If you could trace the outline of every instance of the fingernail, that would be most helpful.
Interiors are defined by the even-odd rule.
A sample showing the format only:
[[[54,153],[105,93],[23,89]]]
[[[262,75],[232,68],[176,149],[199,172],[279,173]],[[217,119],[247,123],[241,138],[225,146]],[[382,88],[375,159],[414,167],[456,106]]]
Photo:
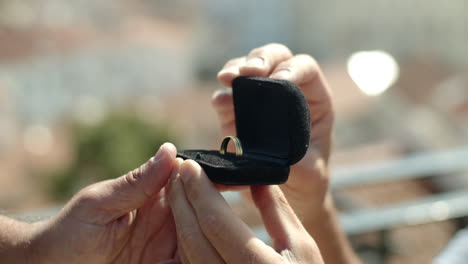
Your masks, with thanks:
[[[189,181],[189,180],[192,176],[191,170],[182,170],[184,171],[179,171],[179,176],[183,183],[185,183]]]
[[[282,79],[288,79],[291,75],[291,71],[289,70],[279,70],[281,71],[276,72],[271,75],[271,78]]]
[[[165,145],[163,145],[165,144],[161,145],[157,153],[154,158],[154,161],[157,161],[155,162],[159,161],[162,157],[163,158],[164,151]]]
[[[247,62],[247,66],[252,67],[263,67],[264,63],[264,60],[263,59],[258,57],[256,57],[249,59]]]

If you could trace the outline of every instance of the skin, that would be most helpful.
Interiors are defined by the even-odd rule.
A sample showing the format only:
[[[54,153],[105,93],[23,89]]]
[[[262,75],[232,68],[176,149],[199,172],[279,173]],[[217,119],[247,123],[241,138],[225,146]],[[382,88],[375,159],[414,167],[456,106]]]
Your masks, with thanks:
[[[228,61],[217,75],[218,79],[226,88],[215,92],[212,98],[212,103],[220,121],[222,136],[236,135],[235,119],[231,87],[233,79],[239,76],[254,76],[267,77],[292,81],[300,87],[308,102],[311,118],[311,131],[310,146],[306,155],[301,161],[292,166],[288,181],[280,187],[282,191],[308,232],[314,237],[319,246],[326,263],[359,263],[340,227],[333,202],[328,191],[329,179],[328,161],[330,154],[334,116],[330,90],[326,80],[318,64],[311,56],[304,54],[293,54],[286,46],[273,43],[252,50],[248,55]],[[217,186],[223,190],[232,188],[225,186]],[[244,194],[250,200],[248,192]]]
[[[113,263],[170,263],[175,256],[177,243],[174,223],[169,206],[165,198],[165,186],[171,174],[176,153],[176,149],[172,144],[166,143],[160,149],[156,155],[140,167],[119,178],[101,182],[89,186],[76,194],[56,216],[47,221],[33,224],[21,223],[4,217],[0,218],[0,255],[3,263]]]
[[[295,264],[302,263],[319,264],[324,263],[316,243],[306,231],[283,195],[280,188],[276,186],[256,186],[251,188],[253,200],[261,214],[265,225],[273,241],[274,246],[270,247],[256,237],[244,222],[235,215],[216,188],[196,162],[189,160],[184,161],[178,160],[170,182],[169,193],[169,198],[176,225],[178,238],[178,253],[183,264],[199,264],[210,263],[214,264],[231,263],[279,264],[288,263]]]

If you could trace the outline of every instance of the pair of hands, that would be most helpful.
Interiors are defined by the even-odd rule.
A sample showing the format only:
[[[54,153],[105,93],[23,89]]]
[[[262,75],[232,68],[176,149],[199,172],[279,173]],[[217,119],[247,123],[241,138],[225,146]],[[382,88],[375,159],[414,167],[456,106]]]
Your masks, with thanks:
[[[214,264],[231,263],[262,263],[266,264],[295,263],[323,263],[318,247],[297,218],[278,186],[255,186],[251,188],[253,200],[260,212],[264,223],[274,243],[274,248],[267,245],[255,236],[248,226],[235,215],[213,184],[209,180],[199,165],[192,160],[184,161],[177,159],[169,185],[169,199],[176,225],[178,250],[177,255],[183,263],[198,264],[210,263]]]
[[[80,191],[57,216],[45,222],[35,224],[19,243],[27,245],[28,252],[26,261],[36,263],[80,263],[84,261],[91,263],[181,263],[323,263],[317,245],[301,224],[316,221],[324,211],[328,182],[327,162],[330,150],[330,142],[333,116],[328,88],[316,62],[308,55],[293,55],[284,45],[270,44],[253,50],[248,56],[229,61],[217,76],[224,85],[229,86],[234,78],[240,75],[261,76],[291,80],[300,86],[308,100],[312,119],[312,135],[309,151],[302,161],[292,167],[289,181],[280,188],[273,186],[251,187],[251,195],[261,214],[266,227],[274,242],[274,249],[262,243],[232,211],[206,176],[199,165],[192,161],[182,161],[175,158],[176,150],[172,144],[164,144],[155,156],[139,168],[119,178],[94,184]],[[220,119],[222,135],[235,135],[235,124],[231,90],[221,90],[213,95],[213,104]],[[295,211],[303,222],[299,221]]]

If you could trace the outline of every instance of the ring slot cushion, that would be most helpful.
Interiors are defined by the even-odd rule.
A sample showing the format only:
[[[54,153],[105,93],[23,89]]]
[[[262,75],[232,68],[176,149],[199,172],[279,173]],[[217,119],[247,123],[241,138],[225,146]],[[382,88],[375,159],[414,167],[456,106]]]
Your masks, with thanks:
[[[237,136],[242,144],[243,156],[237,156],[233,153],[220,154],[219,150],[186,150],[179,152],[177,156],[186,159],[192,159],[199,163],[203,168],[210,180],[218,184],[233,185],[259,185],[280,184],[287,181],[290,169],[289,167],[302,159],[306,153],[310,142],[310,114],[308,104],[301,90],[293,83],[285,80],[257,77],[237,77],[233,82],[233,98]]]

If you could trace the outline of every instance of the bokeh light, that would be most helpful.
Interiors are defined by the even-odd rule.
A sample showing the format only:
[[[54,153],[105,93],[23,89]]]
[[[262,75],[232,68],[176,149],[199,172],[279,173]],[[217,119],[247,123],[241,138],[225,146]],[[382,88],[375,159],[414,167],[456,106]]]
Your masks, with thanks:
[[[376,96],[382,94],[396,82],[399,76],[399,67],[395,59],[388,53],[384,51],[377,50],[375,51],[362,51],[352,54],[348,60],[347,68],[349,75],[363,93],[370,96]]]

